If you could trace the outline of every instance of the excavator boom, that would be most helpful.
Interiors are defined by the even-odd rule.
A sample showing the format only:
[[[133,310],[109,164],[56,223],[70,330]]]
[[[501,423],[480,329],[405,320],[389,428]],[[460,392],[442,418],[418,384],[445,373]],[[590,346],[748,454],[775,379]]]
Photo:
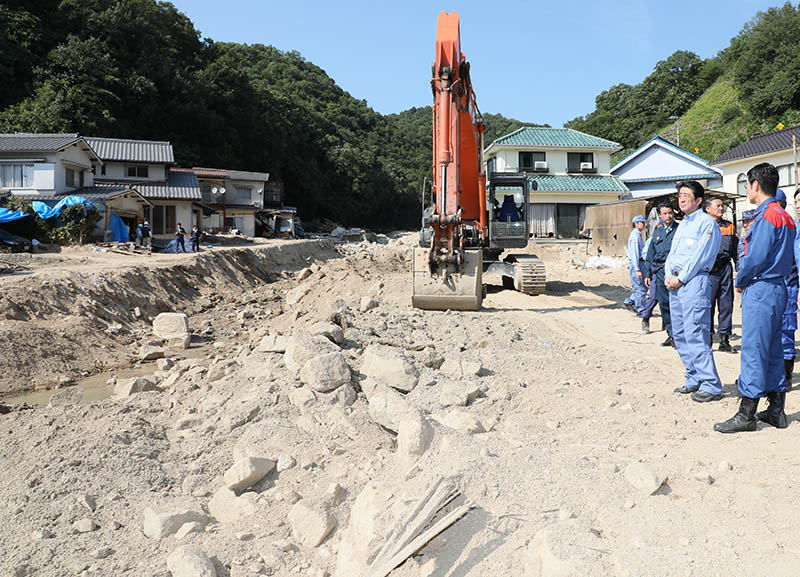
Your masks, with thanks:
[[[486,233],[486,207],[485,177],[482,167],[482,135],[484,126],[478,110],[469,74],[469,64],[461,51],[459,18],[457,12],[443,12],[438,16],[435,57],[431,82],[433,96],[433,180],[434,202],[423,215],[423,231],[430,233],[426,247],[415,249],[414,261],[412,304],[417,308],[442,310],[446,309],[479,310],[482,299],[482,254],[480,250],[466,251],[468,228],[474,245],[476,234],[479,247]]]

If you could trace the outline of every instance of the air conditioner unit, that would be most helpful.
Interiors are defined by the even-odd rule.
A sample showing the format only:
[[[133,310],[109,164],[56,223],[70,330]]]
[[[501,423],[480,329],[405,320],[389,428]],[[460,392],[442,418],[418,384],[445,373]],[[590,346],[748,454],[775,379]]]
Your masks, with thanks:
[[[593,167],[593,163],[591,162],[581,162],[580,165],[580,170],[591,170]]]
[[[545,161],[535,161],[534,166],[535,170],[546,170],[548,169],[547,162]]]

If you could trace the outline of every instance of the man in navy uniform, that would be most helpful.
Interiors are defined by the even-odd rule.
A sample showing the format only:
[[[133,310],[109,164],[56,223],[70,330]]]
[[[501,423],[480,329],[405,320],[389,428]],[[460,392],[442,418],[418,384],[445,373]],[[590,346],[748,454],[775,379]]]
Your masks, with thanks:
[[[676,393],[689,394],[694,401],[705,402],[720,400],[722,391],[722,384],[715,365],[711,348],[710,324],[711,289],[709,274],[718,254],[721,234],[718,226],[712,218],[700,209],[704,199],[704,187],[696,181],[685,181],[677,183],[679,207],[685,216],[673,237],[672,247],[665,263],[665,286],[670,292],[670,307],[672,326],[672,334],[676,348],[685,366],[685,384],[675,389]]]
[[[713,218],[720,228],[721,236],[719,252],[709,275],[709,279],[711,283],[711,294],[710,327],[712,336],[714,332],[714,319],[716,306],[718,302],[719,318],[718,332],[719,336],[719,351],[733,353],[737,352],[730,344],[729,340],[732,332],[732,317],[734,301],[733,272],[732,259],[736,258],[738,240],[733,223],[722,218],[725,209],[722,199],[718,197],[713,197],[706,200],[705,205],[705,211]]]
[[[768,409],[757,415],[760,419],[778,428],[788,427],[788,420],[784,411],[786,382],[781,341],[782,318],[786,308],[787,293],[785,279],[791,272],[796,229],[794,221],[774,198],[778,182],[778,173],[775,167],[767,163],[760,163],[747,172],[747,188],[749,201],[757,206],[753,223],[745,239],[745,253],[740,263],[735,283],[737,292],[742,292],[742,336],[741,365],[738,387],[741,397],[739,409],[732,418],[714,425],[716,431],[726,433],[757,430],[756,410],[760,398],[766,396],[769,402]]]
[[[644,310],[646,290],[642,270],[642,265],[644,241],[642,235],[646,222],[645,218],[640,215],[635,215],[632,220],[633,229],[629,236],[627,244],[627,255],[629,263],[629,270],[632,289],[632,294],[624,303],[627,307],[641,317]]]
[[[785,279],[787,290],[787,302],[782,321],[782,348],[784,361],[785,377],[787,382],[786,391],[790,391],[792,387],[792,377],[796,354],[795,343],[795,333],[797,329],[798,299],[798,267],[797,267],[799,247],[796,239],[793,250],[793,265],[790,273]],[[775,199],[784,210],[787,204],[786,196],[783,190],[779,188],[776,192]],[[797,208],[797,194],[794,201]]]
[[[664,264],[671,249],[674,233],[678,226],[674,218],[674,208],[668,203],[662,203],[658,208],[661,224],[656,227],[646,254],[644,266],[645,284],[651,291],[655,290],[655,297],[658,302],[662,319],[662,323],[667,333],[667,339],[660,344],[664,346],[675,346],[672,333],[669,298],[669,293],[664,283],[665,275]]]

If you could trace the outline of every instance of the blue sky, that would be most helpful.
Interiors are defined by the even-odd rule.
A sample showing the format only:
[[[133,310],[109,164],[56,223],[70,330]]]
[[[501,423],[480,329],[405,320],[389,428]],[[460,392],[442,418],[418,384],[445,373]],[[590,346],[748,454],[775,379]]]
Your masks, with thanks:
[[[189,16],[204,36],[219,41],[270,44],[284,51],[295,50],[327,72],[342,88],[384,114],[430,104],[430,66],[433,59],[437,14],[442,10],[457,10],[460,15],[462,50],[471,64],[473,84],[481,110],[527,121],[561,126],[565,121],[593,111],[595,95],[616,83],[638,84],[661,61],[677,50],[690,50],[706,59],[726,47],[757,11],[781,4],[762,0],[590,1],[586,0],[538,1],[508,0],[495,2],[471,1],[449,4],[418,0],[399,2],[366,1],[206,0],[172,0],[175,5]]]

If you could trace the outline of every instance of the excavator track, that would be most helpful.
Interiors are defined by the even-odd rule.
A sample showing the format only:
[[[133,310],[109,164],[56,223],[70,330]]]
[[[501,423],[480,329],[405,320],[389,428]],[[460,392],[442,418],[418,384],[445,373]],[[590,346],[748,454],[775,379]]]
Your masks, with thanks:
[[[546,289],[546,272],[544,262],[534,256],[528,258],[520,259],[515,264],[515,288],[520,292],[531,295],[537,295],[544,294]]]

